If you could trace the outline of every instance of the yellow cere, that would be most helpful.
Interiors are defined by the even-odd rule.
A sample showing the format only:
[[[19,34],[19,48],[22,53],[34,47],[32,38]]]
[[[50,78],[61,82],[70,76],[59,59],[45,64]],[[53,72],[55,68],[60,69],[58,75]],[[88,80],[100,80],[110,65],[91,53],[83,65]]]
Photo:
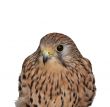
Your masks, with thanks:
[[[53,56],[54,54],[54,52],[53,51],[45,50],[43,52],[44,55],[49,56]]]

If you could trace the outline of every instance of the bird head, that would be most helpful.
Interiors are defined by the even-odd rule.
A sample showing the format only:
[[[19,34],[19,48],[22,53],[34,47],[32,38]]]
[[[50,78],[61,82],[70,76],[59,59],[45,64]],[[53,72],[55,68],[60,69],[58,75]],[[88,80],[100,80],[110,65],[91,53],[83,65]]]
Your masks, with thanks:
[[[73,59],[75,59],[79,57],[81,55],[72,39],[67,36],[63,34],[57,33],[52,33],[48,34],[41,39],[40,44],[41,55],[42,59],[41,59],[44,64],[45,64],[49,61],[56,60],[61,63],[65,66],[67,62],[68,63],[69,61],[69,63],[73,61]]]

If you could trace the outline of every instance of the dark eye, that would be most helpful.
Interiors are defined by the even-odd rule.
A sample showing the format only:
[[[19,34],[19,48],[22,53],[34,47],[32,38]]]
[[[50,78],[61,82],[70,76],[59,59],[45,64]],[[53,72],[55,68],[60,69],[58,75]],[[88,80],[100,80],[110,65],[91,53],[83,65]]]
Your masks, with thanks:
[[[62,51],[63,49],[63,45],[58,45],[57,48],[58,51]]]

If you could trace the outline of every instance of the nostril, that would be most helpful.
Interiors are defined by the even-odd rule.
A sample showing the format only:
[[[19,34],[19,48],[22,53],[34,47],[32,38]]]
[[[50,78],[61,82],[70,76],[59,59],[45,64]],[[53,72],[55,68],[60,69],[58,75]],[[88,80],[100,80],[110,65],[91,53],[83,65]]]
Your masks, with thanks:
[[[48,52],[49,55],[52,55],[50,54],[52,53]]]

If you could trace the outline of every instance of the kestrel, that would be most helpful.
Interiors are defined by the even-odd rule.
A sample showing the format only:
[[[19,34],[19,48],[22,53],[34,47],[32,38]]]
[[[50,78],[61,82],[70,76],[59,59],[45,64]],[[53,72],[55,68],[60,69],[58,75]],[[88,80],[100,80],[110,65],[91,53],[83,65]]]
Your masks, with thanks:
[[[19,77],[19,97],[16,103],[16,107],[88,107],[92,104],[95,94],[96,90],[95,83],[94,74],[93,76],[91,64],[89,60],[83,57],[75,44],[72,39],[67,36],[63,34],[57,33],[49,33],[41,39],[40,44],[37,50],[32,54],[26,58],[24,62],[22,67],[22,71]]]

